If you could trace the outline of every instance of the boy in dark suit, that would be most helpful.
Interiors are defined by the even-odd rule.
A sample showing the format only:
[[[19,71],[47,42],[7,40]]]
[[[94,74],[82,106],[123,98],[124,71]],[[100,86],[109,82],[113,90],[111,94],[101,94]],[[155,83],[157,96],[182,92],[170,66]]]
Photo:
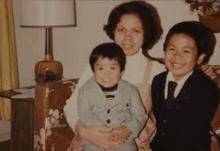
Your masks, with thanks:
[[[193,21],[182,22],[175,25],[171,28],[166,37],[164,45],[165,63],[168,70],[156,76],[153,81],[152,86],[152,92],[153,110],[156,120],[157,133],[150,145],[153,151],[210,151],[210,122],[217,107],[219,97],[218,94],[218,89],[212,80],[209,79],[204,73],[199,70],[199,66],[204,63],[207,63],[211,55],[212,55],[215,44],[215,37],[212,31],[201,23]]]

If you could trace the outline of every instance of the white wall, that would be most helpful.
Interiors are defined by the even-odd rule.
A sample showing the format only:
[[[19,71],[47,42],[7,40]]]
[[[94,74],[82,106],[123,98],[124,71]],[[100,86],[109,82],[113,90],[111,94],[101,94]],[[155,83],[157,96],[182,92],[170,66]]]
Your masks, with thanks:
[[[108,16],[113,7],[125,1],[130,1],[128,0],[122,0],[118,1],[114,0],[77,0],[76,6],[77,8],[77,27],[61,28],[53,28],[54,52],[54,56],[55,60],[59,60],[63,64],[64,70],[64,78],[79,78],[83,71],[83,69],[87,62],[91,51],[95,46],[103,42],[110,41],[103,30],[103,25],[107,23]],[[19,22],[20,8],[21,0],[13,0],[14,13],[15,19],[16,33],[17,43],[18,61],[20,85],[21,87],[25,86],[29,86],[34,84],[34,65],[39,61],[44,59],[44,36],[45,32],[44,29],[24,28],[19,28]],[[151,1],[150,2],[157,7],[162,21],[162,25],[164,29],[164,33],[161,39],[153,49],[151,54],[155,56],[163,56],[162,45],[166,34],[170,27],[172,27],[175,23],[186,20],[198,20],[197,15],[189,13],[188,8],[183,2],[182,0],[173,0],[167,1],[157,0]],[[220,59],[220,34],[216,34],[217,38],[217,44],[215,52],[213,56],[210,61],[210,64],[220,64],[219,57]]]

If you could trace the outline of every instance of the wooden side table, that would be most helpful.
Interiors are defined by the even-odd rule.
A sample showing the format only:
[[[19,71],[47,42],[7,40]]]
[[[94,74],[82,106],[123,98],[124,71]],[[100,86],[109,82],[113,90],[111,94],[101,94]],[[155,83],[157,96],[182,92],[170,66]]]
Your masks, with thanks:
[[[32,87],[24,88],[5,91],[1,91],[0,93],[0,97],[10,98],[11,100],[11,143],[10,145],[11,151],[32,151],[33,149],[33,140],[34,122],[34,118],[33,114],[34,106],[34,95],[25,97],[18,96],[23,93],[19,93],[20,90],[32,91],[34,90],[34,86]]]

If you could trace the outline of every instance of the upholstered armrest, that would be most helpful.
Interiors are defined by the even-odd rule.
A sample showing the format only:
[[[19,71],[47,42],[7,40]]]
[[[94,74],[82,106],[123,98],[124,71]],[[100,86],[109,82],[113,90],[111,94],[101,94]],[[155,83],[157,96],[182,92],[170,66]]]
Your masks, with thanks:
[[[208,66],[203,66],[202,68],[205,73],[213,80],[214,80],[214,81],[219,88],[220,91],[220,65],[206,65]],[[216,111],[212,121],[211,124],[212,129],[214,133],[220,136],[220,101],[217,108],[217,111]]]
[[[70,96],[75,85],[76,85],[77,79],[72,79],[74,80],[69,80],[57,82],[51,82],[39,84],[36,85],[35,92],[35,102],[34,121],[35,125],[34,132],[34,149],[37,150],[67,150],[67,149],[75,134],[73,132],[68,126],[68,125],[64,116],[63,109],[63,108],[66,103],[66,101]]]
[[[217,108],[217,109],[211,122],[211,126],[212,130],[211,134],[212,134],[211,150],[214,151],[219,151],[220,145],[220,101]],[[207,66],[203,66],[202,69],[211,79],[215,82],[219,89],[220,91],[220,65],[205,65]]]

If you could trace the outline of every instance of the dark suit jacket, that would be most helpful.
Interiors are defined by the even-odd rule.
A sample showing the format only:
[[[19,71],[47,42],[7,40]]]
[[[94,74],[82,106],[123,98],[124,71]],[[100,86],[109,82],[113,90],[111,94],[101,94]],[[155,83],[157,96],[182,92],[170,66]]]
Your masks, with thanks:
[[[153,81],[152,86],[152,93],[153,109],[156,120],[157,133],[153,140],[151,144],[153,151],[157,150],[170,151],[205,151],[209,150],[210,142],[210,136],[209,132],[210,126],[210,122],[212,118],[217,107],[219,96],[219,91],[214,82],[201,72],[195,69],[193,73],[187,80],[183,86],[180,92],[175,99],[175,102],[171,110],[167,110],[166,102],[164,98],[164,91],[166,78],[168,72],[164,72],[156,76]]]

